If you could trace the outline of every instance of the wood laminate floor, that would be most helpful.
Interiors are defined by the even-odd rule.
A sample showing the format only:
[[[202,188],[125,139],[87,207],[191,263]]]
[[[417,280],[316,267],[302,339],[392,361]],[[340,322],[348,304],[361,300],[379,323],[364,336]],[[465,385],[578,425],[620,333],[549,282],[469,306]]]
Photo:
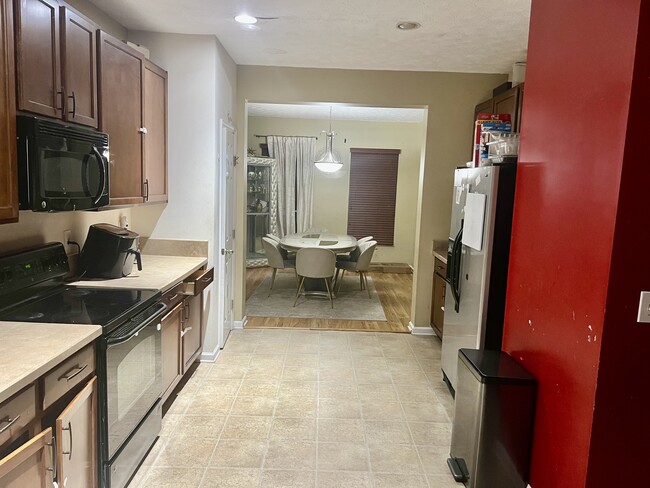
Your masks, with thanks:
[[[335,330],[359,330],[409,333],[408,325],[410,318],[412,282],[412,274],[394,273],[368,273],[373,280],[387,319],[387,322],[377,321],[339,320],[292,318],[264,317],[248,317],[246,328],[289,328]],[[254,291],[271,272],[271,268],[264,267],[260,268],[250,268],[246,270],[246,300],[250,297]]]

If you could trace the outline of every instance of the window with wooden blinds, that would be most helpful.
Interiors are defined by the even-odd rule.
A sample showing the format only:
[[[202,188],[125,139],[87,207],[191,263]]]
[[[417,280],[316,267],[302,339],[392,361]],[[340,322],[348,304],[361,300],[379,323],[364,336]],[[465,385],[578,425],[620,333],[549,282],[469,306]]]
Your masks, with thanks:
[[[358,238],[372,235],[379,245],[392,246],[394,242],[395,210],[398,167],[398,161],[401,150],[397,149],[384,149],[350,148],[351,155],[347,233]]]

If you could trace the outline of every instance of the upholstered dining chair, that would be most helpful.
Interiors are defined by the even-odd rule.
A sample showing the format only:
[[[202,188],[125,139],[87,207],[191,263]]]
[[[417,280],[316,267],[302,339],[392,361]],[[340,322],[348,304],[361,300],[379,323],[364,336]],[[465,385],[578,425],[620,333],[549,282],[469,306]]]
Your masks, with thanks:
[[[282,255],[284,260],[291,259],[295,259],[295,252],[290,255],[288,251],[280,246],[281,239],[279,237],[272,234],[266,234],[266,237],[276,242],[280,251],[281,255]]]
[[[295,260],[286,259],[282,256],[281,249],[278,242],[267,237],[263,237],[262,241],[268,264],[273,270],[271,283],[268,295],[266,296],[270,296],[276,276],[277,270],[280,269],[293,268],[295,271],[296,264]]]
[[[300,280],[299,283],[295,301],[293,306],[295,307],[301,294],[304,284],[305,278],[323,279],[325,282],[331,307],[333,309],[333,278],[335,270],[336,260],[335,254],[331,250],[320,248],[310,247],[298,250],[296,257],[296,272]]]
[[[350,253],[342,254],[337,255],[337,262],[342,261],[357,261],[360,253],[359,248],[360,245],[373,239],[373,236],[368,236],[357,240],[357,246]],[[337,272],[338,275],[338,269]]]
[[[371,293],[368,287],[366,274],[370,266],[371,261],[377,242],[372,240],[363,243],[358,246],[360,253],[357,261],[340,261],[336,263],[337,273],[337,293],[339,291],[346,271],[355,272],[359,273],[361,290],[366,289],[368,293],[369,298],[371,298]],[[338,271],[341,270],[341,275],[339,280],[338,276]]]

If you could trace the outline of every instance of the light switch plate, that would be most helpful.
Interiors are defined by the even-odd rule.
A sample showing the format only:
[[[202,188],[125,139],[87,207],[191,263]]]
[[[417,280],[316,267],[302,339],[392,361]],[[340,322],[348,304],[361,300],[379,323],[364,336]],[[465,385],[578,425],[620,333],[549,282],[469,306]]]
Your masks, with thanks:
[[[650,291],[642,291],[640,295],[639,309],[638,311],[637,322],[642,323],[650,323]]]

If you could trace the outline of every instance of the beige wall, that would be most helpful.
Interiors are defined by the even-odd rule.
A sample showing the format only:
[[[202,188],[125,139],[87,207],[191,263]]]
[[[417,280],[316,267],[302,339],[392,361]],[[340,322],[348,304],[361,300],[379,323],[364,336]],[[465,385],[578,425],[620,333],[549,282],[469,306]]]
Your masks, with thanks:
[[[313,226],[337,233],[347,234],[347,224],[349,185],[350,148],[373,148],[402,149],[399,159],[395,225],[395,245],[378,247],[373,258],[373,262],[398,262],[413,265],[417,198],[417,189],[421,154],[424,144],[423,123],[397,123],[339,120],[333,120],[332,127],[337,134],[334,138],[334,150],[338,152],[345,166],[337,173],[329,174],[318,171],[314,171],[313,212]],[[319,136],[316,146],[316,155],[324,149],[325,141],[320,131],[328,128],[329,120],[298,119],[259,117],[248,117],[248,147],[256,147],[259,155],[259,143],[265,139],[254,138],[253,134],[310,135]]]
[[[451,190],[453,183],[453,169],[470,158],[473,111],[475,104],[490,97],[492,88],[505,81],[507,75],[322,69],[239,66],[237,92],[240,127],[238,133],[245,134],[245,102],[299,103],[304,102],[335,102],[394,107],[428,107],[425,163],[422,167],[417,208],[414,288],[411,320],[416,327],[429,327],[429,322],[433,267],[431,248],[433,239],[445,239],[448,233],[451,207]],[[239,258],[237,289],[237,314],[243,317],[244,267],[243,263],[244,249],[243,238],[237,241],[237,254]],[[244,209],[244,165],[240,165],[238,177],[238,205]],[[243,211],[238,213],[238,236],[245,232]],[[239,155],[245,154],[245,140],[239,140]]]

